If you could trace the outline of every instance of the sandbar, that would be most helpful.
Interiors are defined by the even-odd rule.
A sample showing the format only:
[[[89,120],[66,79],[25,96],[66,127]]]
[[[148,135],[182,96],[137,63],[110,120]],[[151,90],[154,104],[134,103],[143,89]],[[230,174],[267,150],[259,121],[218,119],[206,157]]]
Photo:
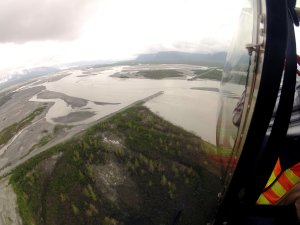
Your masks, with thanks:
[[[53,121],[59,123],[72,123],[81,121],[89,118],[95,115],[96,115],[96,113],[87,111],[84,111],[80,112],[72,112],[65,116],[61,117],[54,118]]]

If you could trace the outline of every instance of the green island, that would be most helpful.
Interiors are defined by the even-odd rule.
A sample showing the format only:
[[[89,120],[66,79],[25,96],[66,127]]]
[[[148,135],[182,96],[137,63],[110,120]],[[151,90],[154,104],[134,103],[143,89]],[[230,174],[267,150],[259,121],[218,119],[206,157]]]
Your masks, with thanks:
[[[202,149],[204,142],[198,137],[164,120],[140,104],[117,114],[110,118],[89,128],[85,133],[77,136],[66,142],[57,145],[30,159],[15,169],[11,174],[10,181],[16,194],[19,211],[25,225],[51,224],[70,224],[137,225],[141,224],[150,225],[169,225],[180,214],[179,225],[206,224],[214,215],[214,210],[217,203],[217,194],[221,189],[220,179],[212,173],[207,164],[207,155],[208,145],[204,144],[206,150]]]
[[[247,83],[247,74],[245,73],[240,73],[236,72],[238,73],[231,73],[233,74],[229,77],[227,77],[225,76],[223,81],[225,82],[237,84],[244,85],[248,84]]]
[[[208,72],[206,71],[208,70],[194,70],[195,75],[199,75],[197,76],[202,79],[207,79],[221,81],[222,79],[222,71],[214,69],[215,70],[212,70]]]
[[[137,74],[137,75],[142,76],[149,79],[160,79],[174,77],[183,77],[183,73],[179,71],[175,70],[151,70],[147,71],[139,71]]]
[[[27,126],[33,121],[35,117],[39,115],[44,111],[47,106],[44,105],[44,106],[39,107],[36,109],[26,117],[22,119],[22,120],[11,125],[5,128],[1,131],[0,132],[0,146],[7,143],[10,139],[14,137],[18,132]]]

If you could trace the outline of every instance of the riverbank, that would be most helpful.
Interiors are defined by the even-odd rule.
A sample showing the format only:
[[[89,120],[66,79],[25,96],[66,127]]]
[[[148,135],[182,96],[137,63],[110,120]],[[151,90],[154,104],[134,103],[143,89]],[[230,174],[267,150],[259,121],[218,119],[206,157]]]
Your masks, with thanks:
[[[9,176],[8,178],[4,178],[0,180],[0,225],[23,225],[22,220],[19,214],[19,212],[17,204],[17,198],[15,193],[13,189],[9,184]]]
[[[83,224],[99,216],[98,224],[115,223],[120,218],[119,222],[125,224],[154,224],[163,223],[174,215],[174,208],[181,208],[181,202],[189,201],[187,211],[193,208],[204,211],[204,215],[209,215],[188,194],[199,189],[207,191],[211,195],[216,196],[215,190],[210,190],[207,184],[218,186],[217,172],[213,165],[209,165],[207,149],[213,149],[208,145],[203,145],[200,136],[213,141],[214,130],[209,130],[213,125],[213,116],[216,82],[206,81],[187,81],[180,78],[162,79],[121,79],[109,76],[121,70],[120,68],[109,67],[101,70],[89,69],[86,75],[92,75],[81,77],[85,70],[76,70],[32,82],[11,90],[0,97],[0,112],[1,130],[25,119],[36,109],[42,106],[46,107],[43,112],[31,121],[10,140],[0,160],[0,176],[7,178],[16,167],[25,169],[28,173],[24,178],[24,185],[31,183],[32,187],[23,185],[24,193],[29,190],[28,196],[40,193],[47,198],[41,200],[51,205],[42,208],[47,209],[41,212],[39,207],[36,212],[40,218],[46,218],[49,224],[58,224],[49,218],[48,209],[52,208],[51,203],[53,199],[46,194],[48,181],[53,179],[59,182],[64,168],[66,173],[62,179],[67,183],[75,177],[78,181],[67,197],[62,193],[54,204],[67,213],[64,217],[68,224],[68,217],[75,220],[80,214],[84,219]],[[179,69],[186,76],[192,76],[191,68],[186,65],[155,65],[167,71]],[[145,71],[151,68],[147,64],[136,67],[122,67],[122,71],[132,73],[135,69]],[[90,127],[108,123],[112,125],[91,131]],[[142,212],[143,204],[153,208],[157,206],[157,210],[148,209]],[[69,165],[75,165],[75,175],[68,169]],[[33,175],[27,170],[32,161]],[[49,116],[57,121],[48,120],[50,110],[55,113]],[[196,194],[199,198],[206,201],[206,196]],[[79,197],[69,201],[76,193],[80,193]],[[148,220],[153,214],[157,214],[157,218]],[[64,103],[55,108],[56,101]],[[42,182],[35,185],[35,178]],[[69,164],[76,157],[75,164]],[[140,105],[146,105],[151,111],[143,107]],[[164,208],[168,210],[160,215]],[[191,224],[189,218],[183,217]],[[102,209],[103,203],[108,205]],[[127,207],[135,204],[135,208]],[[155,154],[148,155],[152,150]],[[102,160],[96,162],[97,157]],[[34,198],[31,202],[38,202]],[[100,140],[101,144],[95,146]],[[32,205],[26,203],[28,208]],[[150,177],[146,180],[142,177]],[[37,101],[33,100],[34,95]]]

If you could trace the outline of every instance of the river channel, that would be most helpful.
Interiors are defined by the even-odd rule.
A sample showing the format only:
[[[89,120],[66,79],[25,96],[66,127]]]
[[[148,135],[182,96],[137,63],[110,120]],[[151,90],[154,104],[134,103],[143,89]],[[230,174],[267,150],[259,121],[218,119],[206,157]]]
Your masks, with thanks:
[[[68,96],[86,100],[87,104],[82,107],[71,107],[63,98],[46,99],[38,98],[38,95],[33,96],[31,101],[48,102],[56,103],[51,107],[46,116],[47,121],[53,123],[57,123],[57,118],[62,118],[75,113],[94,113],[89,117],[76,122],[68,123],[75,125],[92,122],[104,117],[138,101],[159,92],[163,91],[164,93],[144,103],[150,110],[176,125],[180,126],[187,130],[192,132],[205,140],[215,144],[216,134],[216,120],[218,111],[219,95],[217,91],[219,87],[219,82],[207,80],[197,80],[189,81],[186,79],[163,79],[159,80],[135,78],[124,78],[112,77],[113,74],[126,70],[127,72],[137,70],[134,66],[118,66],[114,67],[69,70],[70,75],[66,76],[61,79],[40,84],[46,87],[46,91],[61,93]],[[173,68],[180,70],[187,67],[182,65],[173,65]],[[190,71],[194,68],[191,66]]]

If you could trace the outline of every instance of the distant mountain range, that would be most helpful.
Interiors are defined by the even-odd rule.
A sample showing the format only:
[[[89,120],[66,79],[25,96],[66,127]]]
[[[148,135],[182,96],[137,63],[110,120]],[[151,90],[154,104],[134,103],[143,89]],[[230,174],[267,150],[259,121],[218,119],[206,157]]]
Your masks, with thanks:
[[[168,51],[166,52],[161,52],[150,54],[142,54],[138,56],[135,60],[136,62],[145,63],[184,63],[201,64],[206,63],[210,64],[208,66],[212,64],[219,65],[223,65],[225,62],[227,53],[225,52],[220,52],[208,54],[206,53],[192,53],[182,52],[172,51]]]
[[[218,52],[209,54],[207,53],[191,53],[175,51],[166,51],[164,52],[160,52],[148,54],[141,54],[137,56],[135,60],[124,61],[118,62],[98,60],[92,61],[83,61],[65,64],[61,65],[57,65],[57,67],[40,67],[29,69],[25,69],[19,72],[14,73],[6,76],[0,79],[0,89],[19,83],[24,82],[31,79],[50,74],[55,73],[63,69],[78,67],[102,65],[108,64],[115,65],[121,64],[152,63],[162,63],[169,64],[173,63],[184,64],[193,64],[207,66],[212,66],[216,67],[223,68],[226,58],[226,52]]]
[[[51,67],[37,67],[28,69],[24,69],[17,72],[14,72],[2,78],[2,80],[0,76],[0,89],[4,88],[23,82],[25,82],[34,78],[41,77],[39,76],[49,75],[60,71],[64,69],[74,68],[79,67],[83,67],[93,65],[101,65],[106,64],[113,63],[113,61],[103,60],[95,60],[93,61],[81,61],[64,64],[59,65]]]
[[[0,83],[0,88],[3,88],[23,82],[25,82],[28,80],[42,76],[58,72],[60,69],[53,67],[36,67],[38,68],[26,69],[25,69],[21,71],[10,75],[4,79]]]
[[[97,65],[111,64],[115,63],[115,61],[109,60],[91,60],[87,61],[79,61],[65,64],[58,66],[64,69],[67,68],[72,68],[81,67]]]

